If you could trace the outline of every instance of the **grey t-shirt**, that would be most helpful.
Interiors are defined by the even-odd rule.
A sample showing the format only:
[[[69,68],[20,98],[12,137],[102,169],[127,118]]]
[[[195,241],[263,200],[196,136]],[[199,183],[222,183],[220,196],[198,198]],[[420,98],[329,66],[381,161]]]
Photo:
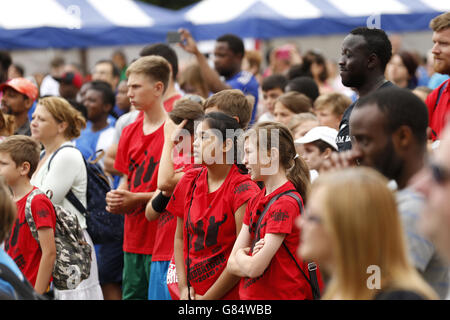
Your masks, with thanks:
[[[123,115],[116,121],[115,128],[115,132],[112,144],[118,144],[120,139],[121,134],[124,128],[135,121],[136,120],[138,116],[140,111],[136,110],[133,110]]]
[[[425,207],[426,201],[423,195],[409,188],[405,188],[396,192],[397,204],[403,227],[406,233],[407,244],[410,258],[413,264],[422,275],[427,283],[434,289],[441,299],[446,299],[449,288],[449,265],[445,263],[437,253],[433,244],[422,236],[418,230],[418,222],[421,213]]]

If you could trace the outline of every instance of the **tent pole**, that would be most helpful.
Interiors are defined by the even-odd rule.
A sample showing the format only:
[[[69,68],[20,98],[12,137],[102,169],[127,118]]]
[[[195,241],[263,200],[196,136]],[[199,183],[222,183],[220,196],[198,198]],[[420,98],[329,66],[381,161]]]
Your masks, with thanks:
[[[81,48],[79,49],[80,63],[80,67],[84,77],[86,77],[88,74],[88,68],[87,53],[87,49],[85,48]]]

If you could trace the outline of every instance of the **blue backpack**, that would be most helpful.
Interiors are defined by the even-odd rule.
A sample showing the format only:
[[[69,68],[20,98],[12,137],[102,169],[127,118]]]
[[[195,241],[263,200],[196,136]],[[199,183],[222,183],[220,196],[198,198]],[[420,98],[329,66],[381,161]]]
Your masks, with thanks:
[[[87,172],[87,209],[83,205],[71,190],[67,193],[66,197],[77,210],[85,216],[87,225],[87,230],[94,244],[99,244],[122,241],[123,240],[124,220],[124,216],[119,214],[112,214],[106,210],[106,195],[111,189],[107,177],[99,165],[90,161],[86,161],[83,156]],[[59,150],[66,147],[77,148],[70,145],[66,145],[57,149],[53,154],[48,163],[48,169],[50,169],[50,165],[53,158]]]

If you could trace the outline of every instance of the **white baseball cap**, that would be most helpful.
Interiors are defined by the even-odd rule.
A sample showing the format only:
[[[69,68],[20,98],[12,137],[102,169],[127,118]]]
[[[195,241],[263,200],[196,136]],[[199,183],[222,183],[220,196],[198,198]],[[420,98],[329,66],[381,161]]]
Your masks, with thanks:
[[[303,144],[310,143],[316,141],[321,140],[328,144],[337,151],[338,149],[336,142],[336,138],[338,134],[338,131],[332,128],[325,126],[319,126],[313,128],[304,135],[304,136],[297,139],[295,141],[296,144]]]

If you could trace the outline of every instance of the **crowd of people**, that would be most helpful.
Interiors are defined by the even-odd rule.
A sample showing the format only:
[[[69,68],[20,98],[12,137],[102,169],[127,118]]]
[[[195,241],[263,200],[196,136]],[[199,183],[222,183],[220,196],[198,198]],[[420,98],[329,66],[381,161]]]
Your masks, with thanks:
[[[216,39],[212,65],[188,30],[180,29],[180,47],[192,56],[182,68],[175,50],[162,42],[143,47],[140,56],[129,62],[121,51],[96,62],[91,75],[83,76],[78,66],[58,57],[52,60],[50,73],[41,79],[27,78],[22,66],[14,64],[8,52],[0,52],[0,262],[20,280],[30,284],[39,296],[65,300],[281,300],[330,299],[421,300],[449,298],[450,259],[450,165],[450,128],[448,114],[450,107],[450,12],[431,19],[433,46],[428,57],[397,47],[383,30],[364,27],[354,29],[343,39],[340,62],[335,63],[316,50],[301,51],[291,43],[269,50],[267,68],[262,71],[262,55],[257,51],[245,51],[243,40],[229,33]],[[72,287],[63,289],[53,286],[55,260],[60,259],[58,240],[58,206],[75,215],[82,232],[80,241],[92,248],[88,276]],[[110,190],[105,196],[107,214],[123,216],[123,237],[98,244],[88,232],[89,220],[67,195],[74,195],[86,209],[91,186],[85,161],[95,162],[107,177]],[[19,289],[0,274],[0,298],[20,299]],[[38,188],[43,192],[28,200],[29,195]]]

